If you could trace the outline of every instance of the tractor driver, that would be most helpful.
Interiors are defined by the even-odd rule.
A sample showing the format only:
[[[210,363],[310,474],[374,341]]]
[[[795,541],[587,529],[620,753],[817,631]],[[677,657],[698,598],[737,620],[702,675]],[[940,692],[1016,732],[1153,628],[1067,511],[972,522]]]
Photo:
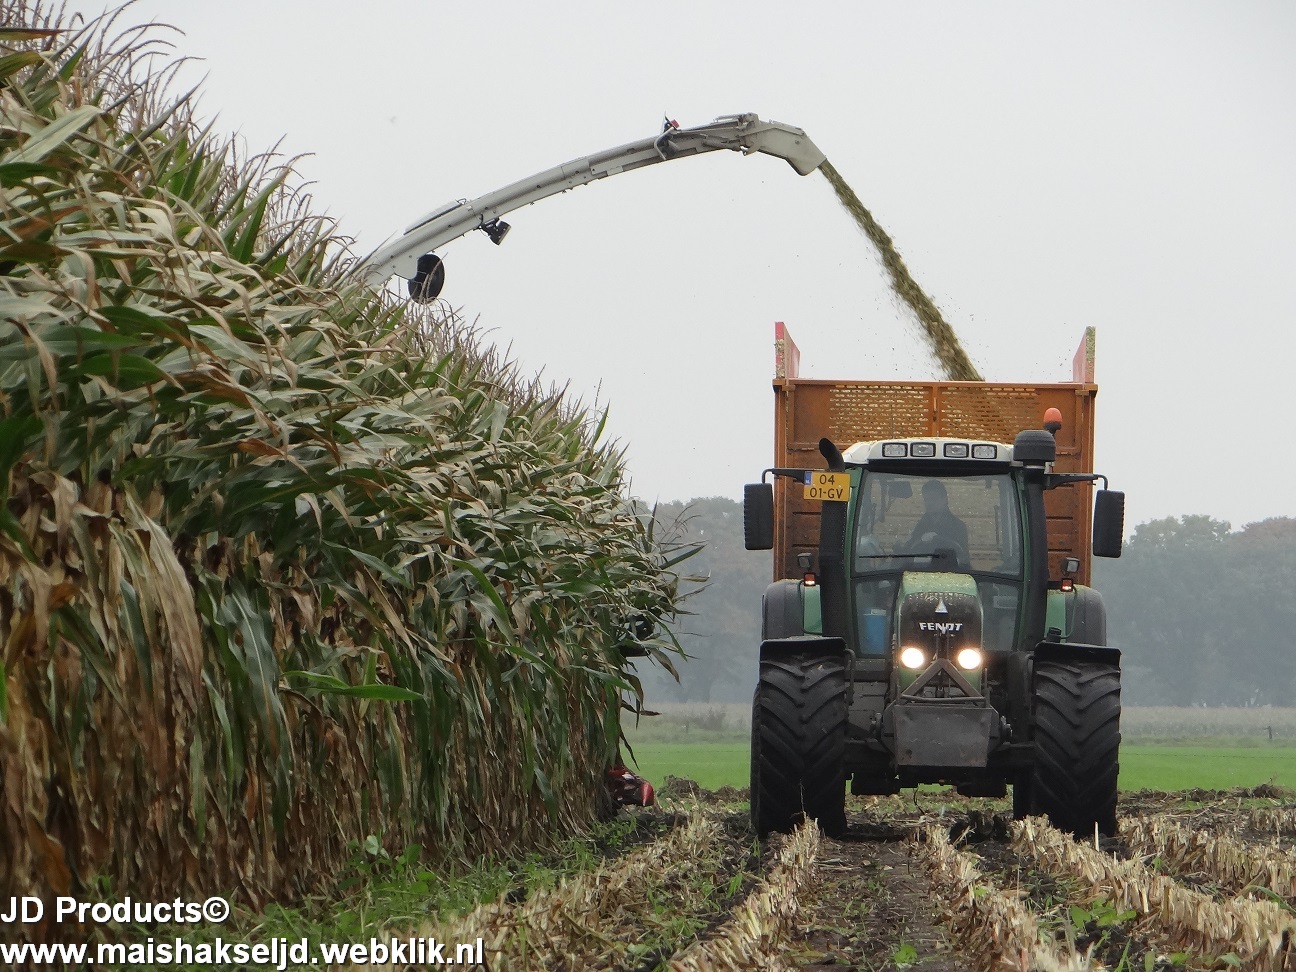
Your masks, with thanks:
[[[915,526],[908,543],[908,550],[938,550],[952,546],[959,562],[966,562],[968,555],[968,531],[964,522],[949,511],[947,488],[941,481],[933,479],[927,481],[921,488],[924,508],[924,513]]]

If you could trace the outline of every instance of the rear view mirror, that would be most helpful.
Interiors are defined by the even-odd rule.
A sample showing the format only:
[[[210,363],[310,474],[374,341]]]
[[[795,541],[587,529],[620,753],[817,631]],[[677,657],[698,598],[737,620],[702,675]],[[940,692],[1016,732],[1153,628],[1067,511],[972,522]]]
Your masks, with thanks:
[[[899,499],[906,499],[911,498],[913,494],[911,483],[905,479],[897,479],[890,481],[887,485],[887,492],[888,498],[892,500]]]
[[[1125,495],[1122,491],[1101,489],[1096,492],[1096,498],[1093,521],[1093,554],[1100,557],[1117,558],[1121,556],[1123,541],[1123,530]]]
[[[768,550],[773,548],[774,532],[773,497],[773,486],[769,482],[744,485],[744,536],[745,548],[749,550]]]

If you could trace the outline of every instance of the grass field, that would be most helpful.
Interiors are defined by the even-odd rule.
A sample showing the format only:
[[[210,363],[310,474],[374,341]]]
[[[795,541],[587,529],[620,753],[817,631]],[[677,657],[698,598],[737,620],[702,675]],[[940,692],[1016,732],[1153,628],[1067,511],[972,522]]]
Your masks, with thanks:
[[[1173,708],[1127,707],[1122,713],[1121,790],[1223,789],[1267,783],[1296,788],[1296,708]],[[706,787],[747,786],[749,770],[750,705],[697,703],[658,705],[659,714],[625,726],[626,735],[637,758],[639,771],[657,786],[669,775],[689,777]]]
[[[1279,786],[1296,787],[1296,749],[1282,746],[1217,747],[1213,746],[1150,746],[1122,745],[1120,787],[1124,790],[1148,789],[1177,790],[1194,788],[1221,789],[1239,786],[1254,786],[1269,782]]]
[[[1121,748],[1121,790],[1157,789],[1176,790],[1193,788],[1216,789],[1272,783],[1296,789],[1296,748],[1285,746],[1257,746],[1235,747],[1210,746],[1126,745]],[[643,741],[633,745],[640,773],[659,786],[668,774],[690,778],[711,789],[724,785],[747,786],[749,769],[749,745],[744,741],[669,743]]]

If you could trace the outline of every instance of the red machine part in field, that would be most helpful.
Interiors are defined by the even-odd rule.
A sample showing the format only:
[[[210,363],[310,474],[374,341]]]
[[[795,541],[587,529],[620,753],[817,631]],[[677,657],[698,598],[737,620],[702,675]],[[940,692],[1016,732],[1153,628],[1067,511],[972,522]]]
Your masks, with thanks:
[[[651,806],[656,804],[654,789],[649,782],[630,771],[619,761],[618,764],[608,769],[606,777],[610,795],[617,806]]]

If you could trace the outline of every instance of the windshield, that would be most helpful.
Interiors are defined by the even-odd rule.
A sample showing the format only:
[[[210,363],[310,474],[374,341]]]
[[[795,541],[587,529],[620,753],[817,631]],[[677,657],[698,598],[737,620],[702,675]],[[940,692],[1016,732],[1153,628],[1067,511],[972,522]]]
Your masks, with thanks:
[[[951,570],[1020,578],[1022,569],[1020,520],[1016,489],[1007,473],[972,476],[932,476],[866,471],[861,484],[854,548],[854,567],[856,574],[900,570]]]

